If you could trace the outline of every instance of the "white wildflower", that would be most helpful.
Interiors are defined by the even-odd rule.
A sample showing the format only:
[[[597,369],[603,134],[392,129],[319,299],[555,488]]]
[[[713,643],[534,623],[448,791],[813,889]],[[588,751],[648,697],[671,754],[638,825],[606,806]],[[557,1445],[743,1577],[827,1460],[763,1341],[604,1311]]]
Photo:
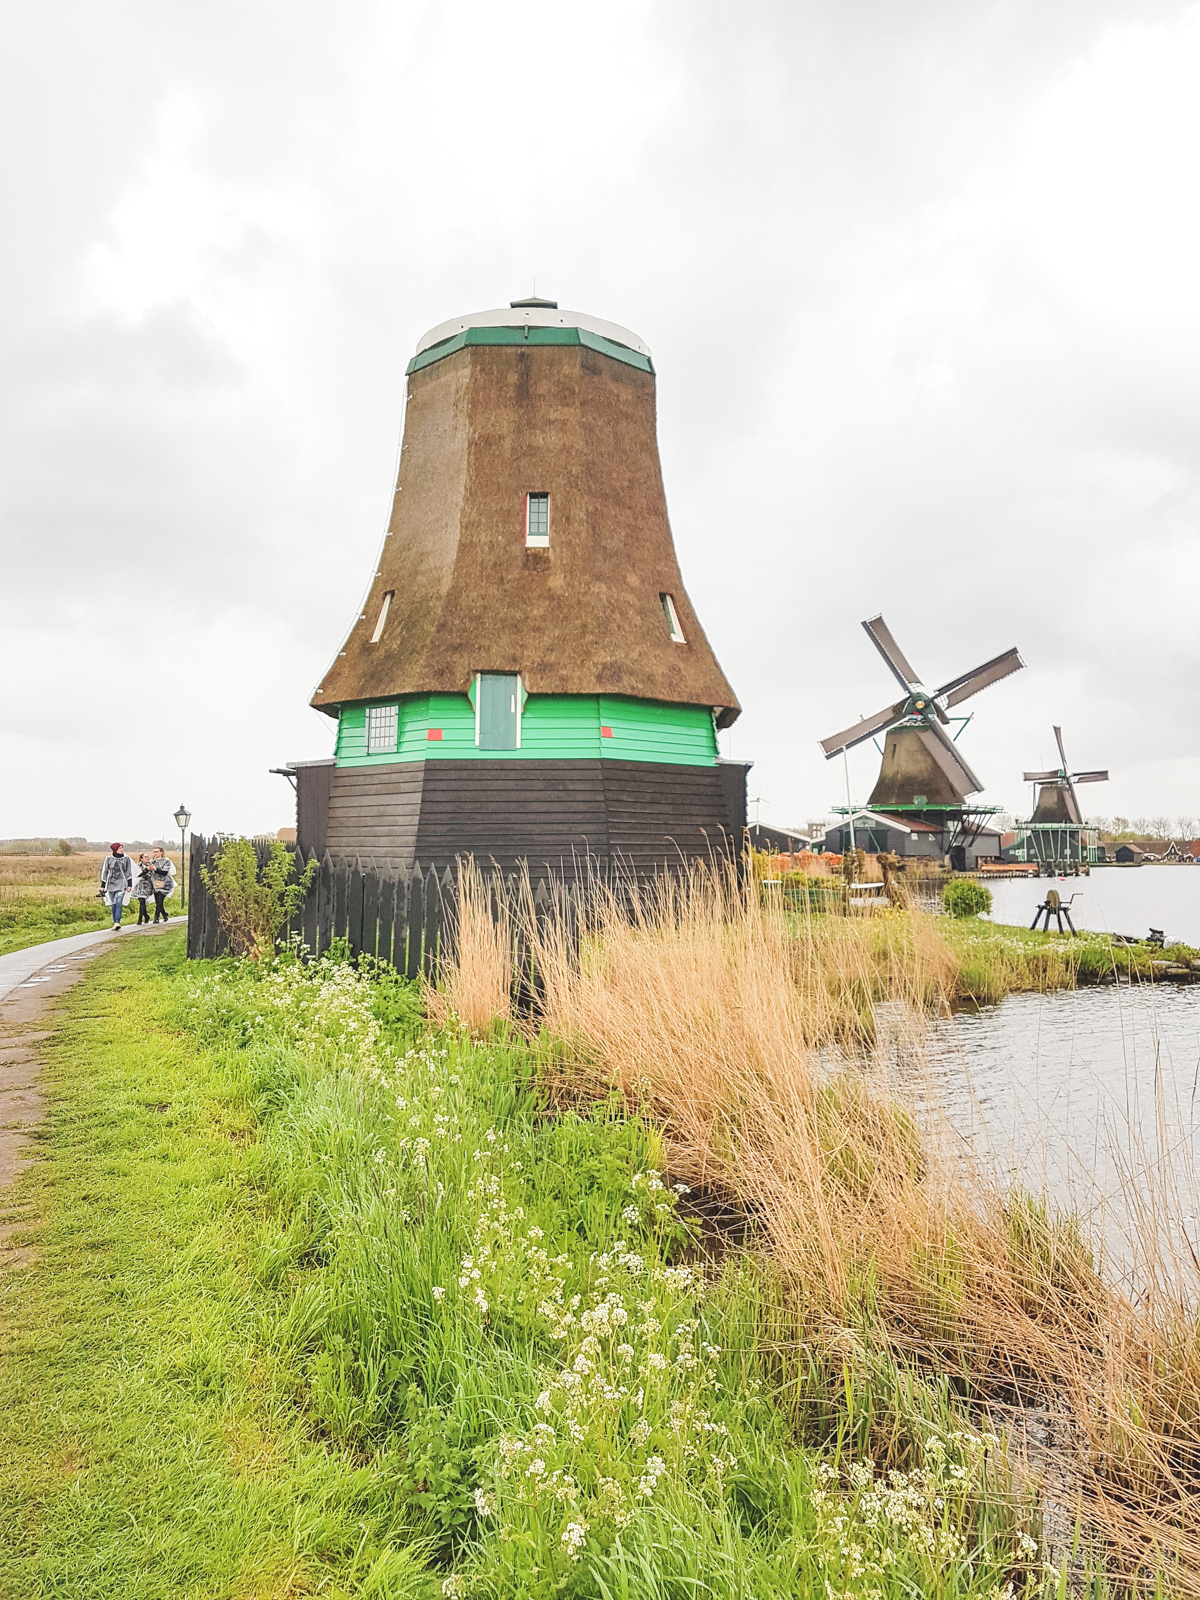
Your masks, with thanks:
[[[563,1544],[566,1548],[572,1560],[577,1560],[586,1540],[587,1530],[587,1523],[571,1522],[561,1536]]]

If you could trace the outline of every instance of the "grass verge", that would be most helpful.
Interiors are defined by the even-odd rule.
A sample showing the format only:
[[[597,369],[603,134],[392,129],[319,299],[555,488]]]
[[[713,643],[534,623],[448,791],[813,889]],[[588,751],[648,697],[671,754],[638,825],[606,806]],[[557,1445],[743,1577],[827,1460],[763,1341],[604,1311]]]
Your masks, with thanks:
[[[69,855],[23,856],[0,854],[0,955],[61,938],[111,926],[111,910],[96,897],[103,854],[90,852]],[[136,904],[125,906],[125,921],[130,922],[136,918]],[[169,910],[178,907],[178,898],[168,902]]]
[[[24,1193],[39,1213],[36,1260],[3,1281],[1,1590],[8,1596],[519,1596],[672,1597],[981,1595],[1061,1589],[1038,1559],[1036,1515],[997,1442],[966,1427],[945,1383],[925,1380],[847,1331],[839,1353],[811,1357],[790,1343],[786,1284],[768,1262],[735,1250],[706,1266],[676,1193],[660,1180],[661,1133],[619,1097],[554,1115],[542,1087],[553,1072],[549,1045],[427,1031],[409,986],[331,963],[186,967],[174,937],[117,949],[74,991],[45,1072],[51,1110]]]

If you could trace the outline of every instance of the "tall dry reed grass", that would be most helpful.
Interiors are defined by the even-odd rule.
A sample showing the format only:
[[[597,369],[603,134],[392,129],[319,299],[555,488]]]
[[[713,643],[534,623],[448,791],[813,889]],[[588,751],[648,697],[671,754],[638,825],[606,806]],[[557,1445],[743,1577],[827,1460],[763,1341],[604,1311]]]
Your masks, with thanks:
[[[1166,1564],[1181,1592],[1200,1593],[1200,1262],[1155,1254],[1173,1229],[1149,1214],[1137,1296],[1106,1279],[1076,1223],[1033,1198],[1005,1191],[919,1135],[914,1117],[861,1074],[822,1065],[822,1050],[871,1035],[875,1003],[903,1001],[914,1015],[947,1002],[959,965],[932,918],[911,911],[860,918],[789,917],[730,874],[708,869],[618,894],[598,883],[560,912],[536,912],[527,887],[515,893],[469,869],[462,874],[460,950],[431,1004],[479,1031],[512,1016],[515,958],[526,994],[534,974],[535,1025],[555,1040],[552,1089],[563,1098],[620,1092],[662,1127],[671,1177],[741,1208],[756,1248],[776,1265],[785,1287],[775,1333],[788,1362],[823,1360],[835,1375],[874,1348],[919,1374],[945,1379],[978,1416],[1007,1418],[1015,1439],[1029,1441],[1051,1505],[1103,1545],[1117,1573],[1134,1582]]]

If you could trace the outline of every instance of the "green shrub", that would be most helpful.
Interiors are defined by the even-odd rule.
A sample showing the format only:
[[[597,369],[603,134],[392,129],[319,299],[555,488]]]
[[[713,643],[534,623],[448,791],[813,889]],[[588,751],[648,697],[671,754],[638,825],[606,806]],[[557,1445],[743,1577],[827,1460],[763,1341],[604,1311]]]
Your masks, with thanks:
[[[977,881],[959,877],[948,882],[942,891],[942,906],[946,913],[955,918],[965,918],[992,911],[992,892]]]
[[[216,854],[213,871],[202,865],[200,877],[216,903],[219,921],[228,934],[232,953],[258,960],[273,954],[281,928],[300,908],[318,868],[315,862],[310,862],[295,881],[288,883],[294,872],[293,854],[283,842],[272,840],[268,859],[260,869],[253,840],[241,838],[226,840]]]

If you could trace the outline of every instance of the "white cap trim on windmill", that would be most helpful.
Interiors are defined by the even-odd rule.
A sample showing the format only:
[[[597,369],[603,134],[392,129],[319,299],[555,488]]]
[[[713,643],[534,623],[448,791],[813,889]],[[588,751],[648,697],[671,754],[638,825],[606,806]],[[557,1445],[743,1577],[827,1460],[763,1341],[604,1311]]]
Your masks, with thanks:
[[[452,319],[434,327],[422,336],[416,347],[416,355],[470,328],[511,327],[560,327],[581,329],[631,349],[652,360],[652,353],[647,343],[632,331],[620,325],[586,314],[564,310],[551,303],[540,306],[516,302],[508,307],[484,311]]]

